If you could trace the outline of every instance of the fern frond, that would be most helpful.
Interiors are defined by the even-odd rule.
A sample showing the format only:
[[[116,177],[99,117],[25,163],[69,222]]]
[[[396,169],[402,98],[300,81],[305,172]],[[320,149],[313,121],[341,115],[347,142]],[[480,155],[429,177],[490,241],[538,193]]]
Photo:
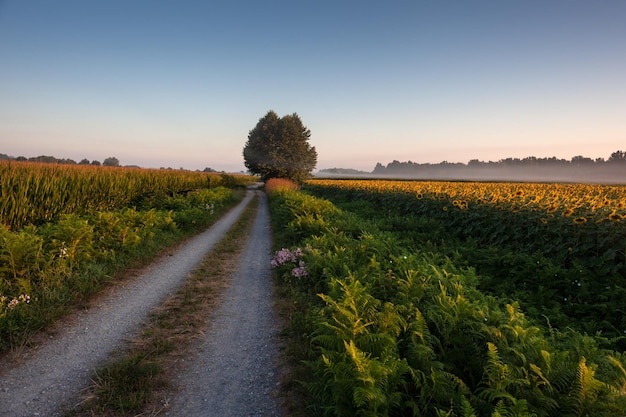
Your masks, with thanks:
[[[488,360],[484,368],[487,379],[486,384],[489,386],[495,386],[499,389],[503,380],[509,376],[509,369],[501,360],[497,346],[491,342],[487,342],[488,353],[487,351]]]
[[[469,401],[464,395],[461,400],[461,405],[462,417],[477,417],[476,412],[471,405]]]
[[[619,375],[611,385],[621,396],[626,396],[626,369],[623,363],[619,360],[613,356],[609,355],[607,359],[612,363],[619,372]]]

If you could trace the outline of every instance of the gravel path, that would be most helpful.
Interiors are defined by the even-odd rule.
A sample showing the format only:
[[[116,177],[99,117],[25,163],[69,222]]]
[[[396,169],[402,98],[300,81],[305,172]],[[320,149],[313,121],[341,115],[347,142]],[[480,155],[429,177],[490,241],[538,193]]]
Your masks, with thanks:
[[[277,343],[273,340],[278,338],[277,320],[272,309],[271,274],[269,263],[271,244],[269,219],[266,196],[261,194],[257,216],[230,287],[226,289],[221,298],[222,303],[210,321],[210,328],[203,339],[203,349],[191,362],[190,370],[173,382],[183,385],[183,390],[174,397],[165,415],[175,417],[280,416],[278,402],[273,395],[278,390],[278,371],[273,359],[277,354]]]
[[[61,407],[72,404],[80,390],[87,385],[94,369],[107,360],[114,349],[123,345],[124,339],[137,331],[151,309],[162,301],[182,284],[187,276],[201,261],[206,254],[225,234],[238,218],[253,196],[255,191],[249,191],[244,200],[206,231],[188,241],[169,256],[164,257],[144,270],[140,276],[117,288],[97,306],[73,316],[66,327],[41,348],[31,351],[11,364],[3,364],[0,370],[0,416],[20,417],[25,416],[62,416]],[[267,265],[268,247],[266,242],[258,251],[264,255]],[[269,242],[268,229],[264,231]],[[267,210],[266,202],[262,206]]]

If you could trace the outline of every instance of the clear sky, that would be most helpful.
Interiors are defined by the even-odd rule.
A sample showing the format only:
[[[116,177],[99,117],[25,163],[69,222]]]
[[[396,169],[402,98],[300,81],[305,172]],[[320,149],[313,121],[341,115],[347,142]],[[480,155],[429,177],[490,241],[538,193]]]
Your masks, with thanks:
[[[318,151],[318,169],[337,167],[372,170],[377,162],[385,164],[393,160],[436,163],[497,160],[509,157],[609,157],[615,150],[626,150],[626,1],[622,0],[457,0],[427,1],[311,0],[201,1],[119,0],[0,0],[0,152],[15,156],[52,155],[61,158],[101,160],[114,155],[123,165],[244,171],[242,152],[248,133],[270,109],[282,116],[296,112],[312,133],[310,142]]]

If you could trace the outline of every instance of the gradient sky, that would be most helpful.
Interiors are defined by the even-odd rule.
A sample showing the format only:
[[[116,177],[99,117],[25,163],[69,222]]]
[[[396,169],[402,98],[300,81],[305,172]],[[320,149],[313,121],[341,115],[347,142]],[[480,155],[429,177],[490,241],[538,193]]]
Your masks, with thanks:
[[[436,163],[497,160],[509,157],[609,157],[615,150],[626,150],[626,0],[427,1],[275,0],[254,1],[62,0],[0,0],[0,152],[15,156],[53,155],[60,158],[99,160],[115,155],[123,165],[244,171],[242,152],[248,133],[271,108],[281,116],[297,112],[312,134],[310,142],[318,151],[318,169],[337,167],[372,170],[377,162],[385,164],[393,160]]]

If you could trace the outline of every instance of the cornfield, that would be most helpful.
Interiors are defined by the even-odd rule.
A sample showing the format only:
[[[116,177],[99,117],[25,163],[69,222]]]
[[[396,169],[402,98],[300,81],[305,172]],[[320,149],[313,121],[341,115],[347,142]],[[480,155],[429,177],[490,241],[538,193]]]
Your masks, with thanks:
[[[15,231],[28,224],[39,224],[57,219],[60,214],[81,214],[89,212],[114,210],[131,205],[145,197],[157,194],[172,194],[202,188],[209,188],[221,185],[225,177],[221,174],[183,171],[139,169],[132,168],[61,165],[20,162],[0,162],[0,220]]]

